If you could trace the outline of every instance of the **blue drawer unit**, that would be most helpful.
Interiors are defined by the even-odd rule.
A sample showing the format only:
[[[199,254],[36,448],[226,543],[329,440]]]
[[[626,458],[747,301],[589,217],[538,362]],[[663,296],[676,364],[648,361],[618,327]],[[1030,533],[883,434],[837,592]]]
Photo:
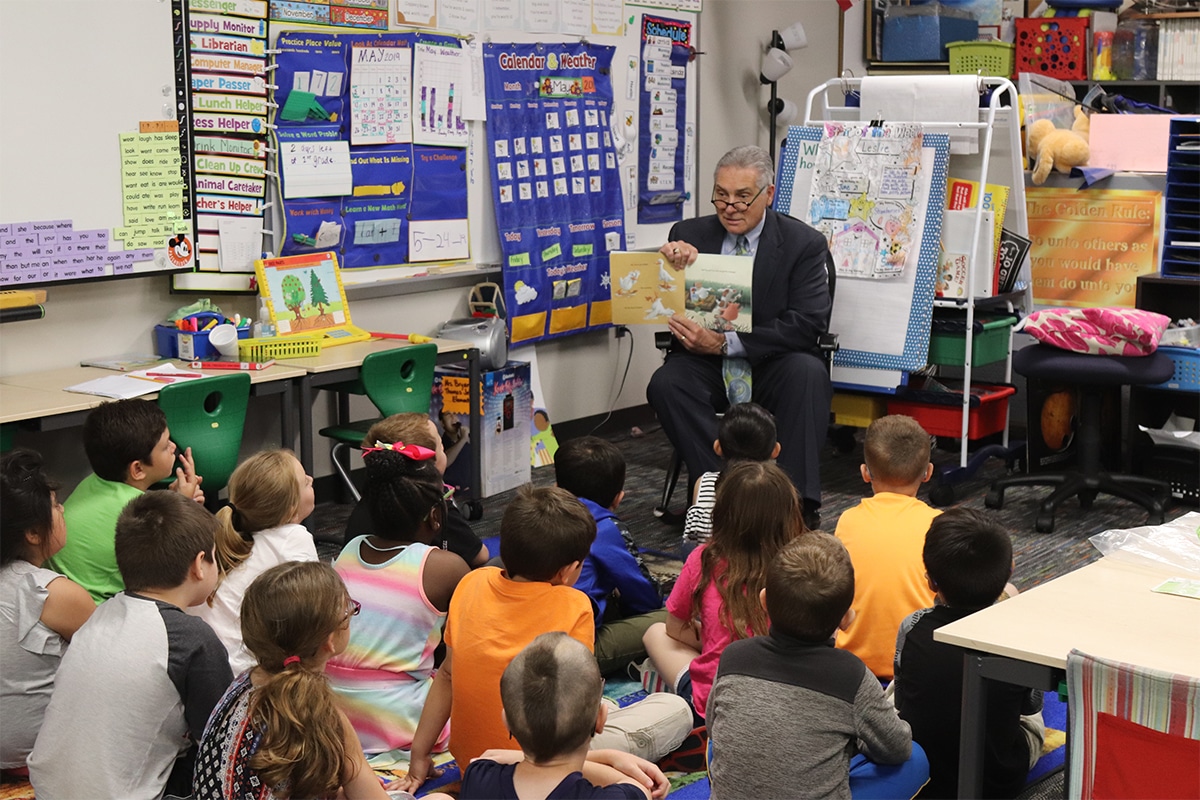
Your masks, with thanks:
[[[1163,275],[1186,276],[1200,278],[1200,117],[1172,119],[1170,123],[1170,142],[1165,199],[1164,243],[1161,270]]]

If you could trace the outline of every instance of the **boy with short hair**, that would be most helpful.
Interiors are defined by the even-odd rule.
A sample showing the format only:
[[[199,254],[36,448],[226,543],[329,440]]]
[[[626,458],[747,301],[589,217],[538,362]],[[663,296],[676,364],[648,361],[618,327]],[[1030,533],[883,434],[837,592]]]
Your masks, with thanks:
[[[854,617],[855,574],[848,555],[836,538],[820,532],[807,532],[788,544],[770,567],[760,598],[771,620],[771,634],[735,641],[725,648],[707,705],[712,751],[709,769],[713,798],[754,797],[849,797],[853,794],[878,797],[912,797],[928,777],[928,767],[919,747],[913,747],[909,729],[887,701],[878,682],[855,654],[832,647],[832,635]]]
[[[190,794],[195,748],[210,714],[232,680],[227,653],[214,632],[203,620],[184,613],[183,608],[201,604],[216,587],[218,571],[214,556],[215,518],[204,508],[176,492],[143,493],[126,505],[116,524],[115,552],[126,590],[103,603],[74,637],[56,675],[55,689],[29,763],[31,781],[38,797],[48,800],[86,796],[138,799]]]
[[[713,450],[728,466],[738,461],[767,461],[777,458],[780,451],[775,420],[771,413],[756,403],[749,402],[733,405],[723,414],[718,427],[718,437],[713,443]],[[711,471],[702,474],[696,482],[692,504],[686,512],[684,527],[684,547],[689,550],[711,538],[712,512],[716,495],[716,483],[721,471]],[[806,525],[811,521],[806,517]]]
[[[665,777],[655,764],[615,751],[589,750],[589,742],[594,735],[603,732],[608,707],[601,701],[604,684],[592,655],[583,644],[559,631],[539,635],[513,659],[502,675],[500,687],[506,725],[522,750],[489,750],[463,771],[462,800],[524,796],[554,798],[640,798],[663,797],[668,785]]]
[[[837,638],[837,646],[855,653],[880,680],[891,680],[896,633],[902,620],[914,611],[932,604],[933,594],[925,582],[921,551],[930,521],[941,512],[916,498],[920,485],[931,478],[930,437],[911,416],[891,415],[876,419],[867,429],[864,445],[864,463],[860,468],[863,480],[872,486],[873,496],[841,514],[835,533],[850,554],[856,577],[853,607],[857,616]]]
[[[595,522],[585,507],[566,490],[556,487],[533,488],[526,485],[504,511],[500,531],[500,556],[506,568],[484,567],[467,574],[458,585],[451,600],[444,632],[447,653],[428,695],[413,742],[410,772],[401,788],[414,792],[432,772],[431,749],[448,719],[452,722],[449,748],[459,765],[466,765],[490,748],[504,747],[510,740],[502,718],[500,679],[509,662],[540,634],[560,630],[592,649],[595,630],[589,597],[573,588],[595,537]],[[654,695],[628,708],[611,711],[609,730],[593,741],[593,747],[614,747],[655,761],[675,748],[691,729],[691,714],[684,700],[672,695]]]
[[[199,487],[203,479],[196,474],[190,448],[178,457],[182,467],[175,468],[176,446],[171,440],[165,415],[156,403],[135,398],[104,403],[91,411],[84,422],[82,433],[83,445],[93,472],[76,487],[64,504],[65,519],[70,535],[65,546],[47,562],[47,567],[63,574],[85,588],[98,604],[124,589],[114,551],[114,537],[117,518],[127,503],[173,473],[177,476],[169,488],[201,504],[205,498]]]
[[[584,436],[561,443],[556,453],[554,463],[557,485],[575,495],[595,520],[597,533],[574,586],[592,599],[596,625],[595,654],[601,674],[610,674],[647,655],[641,638],[653,623],[667,621],[660,593],[641,557],[629,531],[615,513],[623,497],[626,466],[620,450],[612,443],[594,436]]]
[[[897,638],[895,656],[895,703],[901,717],[911,725],[914,739],[925,748],[930,762],[930,781],[922,798],[951,798],[957,796],[963,660],[960,648],[934,641],[934,630],[993,604],[1003,591],[1013,569],[1012,543],[1006,530],[981,512],[957,506],[934,519],[925,538],[923,558],[930,588],[937,593],[937,605],[916,612],[902,622]],[[1041,716],[1042,692],[1006,683],[989,681],[983,767],[983,797],[1013,797],[1022,790],[1030,769],[1040,757],[1046,729]]]

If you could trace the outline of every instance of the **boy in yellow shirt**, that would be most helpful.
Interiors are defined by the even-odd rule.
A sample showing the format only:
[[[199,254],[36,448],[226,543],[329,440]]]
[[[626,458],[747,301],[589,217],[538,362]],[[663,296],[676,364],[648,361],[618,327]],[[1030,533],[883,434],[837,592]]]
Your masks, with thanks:
[[[930,437],[912,417],[890,415],[877,419],[868,428],[864,444],[864,463],[860,467],[863,479],[872,486],[873,496],[841,514],[835,533],[849,551],[855,572],[854,619],[837,637],[836,645],[857,655],[880,680],[892,680],[897,631],[901,622],[912,612],[933,605],[934,595],[926,580],[922,552],[929,524],[940,512],[915,497],[921,484],[929,480],[934,469],[930,461]]]

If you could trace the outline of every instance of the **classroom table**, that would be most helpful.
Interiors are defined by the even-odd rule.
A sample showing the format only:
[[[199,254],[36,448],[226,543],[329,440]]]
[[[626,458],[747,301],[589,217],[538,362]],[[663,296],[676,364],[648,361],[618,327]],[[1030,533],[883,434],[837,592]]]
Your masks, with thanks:
[[[1194,599],[1152,592],[1152,588],[1181,572],[1169,566],[1117,553],[934,631],[935,640],[964,648],[965,669],[963,678],[958,797],[980,797],[986,710],[985,698],[986,680],[998,681],[1055,691],[1066,669],[1067,654],[1074,648],[1092,655],[1181,675],[1200,676],[1200,603]]]
[[[56,430],[80,425],[91,409],[110,399],[101,396],[65,391],[64,387],[103,377],[122,374],[115,371],[92,367],[76,366],[0,377],[0,422],[25,422],[36,425],[38,430]],[[306,374],[304,370],[279,362],[264,370],[247,371],[251,379],[251,391],[255,396],[280,394],[281,414],[281,441],[285,447],[291,447],[295,435],[292,412],[295,382]],[[175,360],[174,364],[180,368],[210,376],[229,374],[228,370],[195,370],[187,362]],[[140,396],[148,400],[157,399],[157,391]]]
[[[402,339],[373,339],[366,341],[323,348],[319,355],[286,360],[288,364],[306,372],[298,381],[299,399],[300,460],[306,471],[312,474],[314,429],[312,409],[316,391],[324,387],[356,379],[363,361],[369,354],[411,345]],[[471,443],[470,486],[467,495],[468,502],[481,500],[480,489],[482,485],[480,369],[479,350],[469,343],[446,339],[433,339],[438,348],[438,365],[467,364],[470,386],[469,430]],[[349,422],[349,398],[343,393],[338,393],[337,416],[339,425]]]

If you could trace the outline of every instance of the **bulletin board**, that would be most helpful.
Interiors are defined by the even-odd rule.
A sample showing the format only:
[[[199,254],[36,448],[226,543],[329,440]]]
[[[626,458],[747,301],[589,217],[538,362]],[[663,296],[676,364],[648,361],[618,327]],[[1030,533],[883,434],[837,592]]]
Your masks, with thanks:
[[[0,130],[0,288],[37,287],[192,270],[195,262],[186,73],[174,57],[187,34],[182,25],[184,0],[125,0],[116,4],[85,0],[4,0],[0,5],[0,107],[5,118]]]
[[[428,21],[411,15],[418,4],[394,3],[385,21],[386,2],[330,4],[321,25],[309,24],[309,11],[326,7],[310,3],[271,3],[268,21],[271,147],[280,153],[269,155],[262,250],[282,255],[335,250],[341,261],[347,287],[399,281],[405,278],[466,271],[505,263],[497,221],[493,155],[488,148],[488,121],[461,115],[459,89],[403,101],[398,91],[376,101],[378,109],[411,115],[410,133],[354,123],[355,105],[372,89],[364,80],[355,81],[357,94],[350,87],[355,59],[368,50],[381,82],[392,82],[405,65],[415,77],[423,67],[434,71],[455,51],[482,77],[484,47],[490,43],[604,48],[612,53],[603,78],[611,85],[611,107],[605,115],[614,163],[605,182],[617,196],[615,230],[621,248],[656,247],[666,239],[672,219],[638,222],[638,199],[647,171],[640,163],[640,121],[645,99],[642,83],[643,17],[668,15],[694,24],[697,15],[685,10],[658,11],[611,2],[579,3],[572,0],[550,0],[509,19],[493,18],[502,7],[492,3],[442,2],[425,4],[439,13]],[[676,179],[679,201],[673,204],[674,219],[695,215],[695,70],[682,51],[675,58],[685,79],[678,80],[680,119]],[[328,169],[306,186],[302,171],[276,167],[285,156],[348,163],[332,181]],[[211,274],[186,276],[187,289],[247,289],[248,277]],[[436,138],[437,113],[455,133],[443,142]]]

